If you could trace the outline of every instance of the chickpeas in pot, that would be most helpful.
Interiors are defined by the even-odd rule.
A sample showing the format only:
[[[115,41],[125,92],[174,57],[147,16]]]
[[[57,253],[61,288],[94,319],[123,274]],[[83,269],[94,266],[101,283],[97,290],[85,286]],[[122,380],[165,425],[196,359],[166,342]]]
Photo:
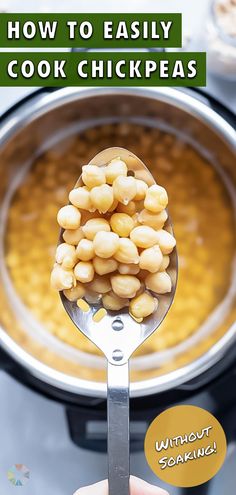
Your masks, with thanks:
[[[158,183],[165,186],[168,192],[171,213],[178,241],[179,261],[179,284],[174,306],[163,324],[148,344],[143,344],[138,354],[147,354],[155,350],[160,351],[181,342],[193,334],[225,296],[230,282],[230,268],[235,244],[233,216],[230,200],[226,190],[219,177],[209,162],[187,143],[180,142],[181,152],[178,159],[171,151],[178,146],[179,140],[175,136],[171,136],[172,141],[167,143],[166,138],[170,137],[167,133],[153,128],[146,129],[141,125],[132,123],[99,125],[91,131],[81,131],[66,150],[59,153],[46,152],[37,157],[13,196],[10,206],[6,234],[6,263],[15,289],[27,308],[46,330],[73,347],[91,353],[98,353],[97,349],[75,331],[66,314],[56,293],[48,288],[49,273],[52,267],[52,261],[58,237],[58,228],[55,220],[57,210],[67,202],[69,192],[77,180],[80,167],[86,162],[100,149],[115,145],[131,149],[147,163],[151,172]],[[63,231],[63,241],[76,246],[81,238],[85,237],[80,227],[76,230]],[[214,229],[211,221],[213,210],[221,233],[216,246]],[[211,198],[207,193],[204,200],[205,208],[198,209],[199,199],[205,187],[211,191]],[[159,270],[170,270],[166,265],[169,255],[163,255],[163,264]],[[26,273],[31,275],[32,290],[29,294]],[[81,227],[86,223],[86,210],[82,210]],[[129,205],[136,217],[135,206],[138,202],[134,199]],[[148,143],[144,145],[141,139],[145,131],[148,136]],[[140,270],[137,277],[146,277],[150,272]],[[42,195],[38,193],[42,186],[46,190],[42,206]],[[46,290],[49,311],[44,307]],[[29,243],[35,257],[28,256]],[[117,203],[115,212],[125,206]],[[152,228],[163,229],[162,225],[155,226],[150,224]],[[76,239],[76,231],[83,236]],[[21,242],[16,242],[20,233]],[[220,288],[216,291],[212,288],[216,286]],[[35,274],[35,262],[38,268]],[[32,291],[36,298],[31,298]],[[212,259],[212,251],[216,255]],[[188,270],[192,263],[193,269]]]

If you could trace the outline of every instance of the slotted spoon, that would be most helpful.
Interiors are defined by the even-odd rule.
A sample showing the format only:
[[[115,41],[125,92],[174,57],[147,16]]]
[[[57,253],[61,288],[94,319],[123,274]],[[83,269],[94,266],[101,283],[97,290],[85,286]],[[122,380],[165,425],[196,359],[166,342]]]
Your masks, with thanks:
[[[129,314],[128,309],[123,309],[119,311],[108,311],[107,315],[99,322],[93,321],[93,316],[102,306],[101,304],[91,305],[88,312],[81,311],[75,302],[71,302],[60,292],[62,302],[68,314],[77,328],[97,346],[104,354],[107,359],[107,394],[108,416],[108,469],[109,495],[129,495],[129,479],[130,473],[129,460],[129,359],[136,349],[157,329],[167,313],[172,303],[175,291],[177,278],[177,253],[175,248],[170,256],[171,262],[167,270],[172,280],[172,292],[158,296],[159,304],[157,310],[150,316],[144,319],[142,323],[136,322]],[[90,165],[104,166],[113,159],[118,157],[126,162],[130,174],[145,181],[149,186],[155,184],[153,177],[142,161],[131,152],[125,149],[117,147],[111,147],[97,154],[89,163]],[[165,227],[172,234],[172,225],[168,218]],[[83,185],[81,176],[74,187]],[[63,243],[62,230],[59,241]]]

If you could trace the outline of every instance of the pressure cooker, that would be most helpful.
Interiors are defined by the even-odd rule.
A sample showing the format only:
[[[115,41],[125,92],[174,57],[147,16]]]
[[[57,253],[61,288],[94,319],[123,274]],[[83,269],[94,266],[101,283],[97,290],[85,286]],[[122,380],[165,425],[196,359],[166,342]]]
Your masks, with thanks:
[[[234,208],[236,175],[235,158],[235,138],[234,115],[217,101],[196,89],[152,88],[61,88],[57,89],[45,88],[31,94],[12,107],[0,119],[0,190],[1,212],[0,240],[1,244],[0,295],[4,307],[0,316],[0,367],[32,389],[64,404],[67,412],[71,436],[74,442],[83,447],[101,450],[106,448],[105,422],[106,418],[106,400],[105,363],[101,357],[90,355],[78,350],[69,349],[52,336],[32,331],[30,321],[15,305],[9,290],[4,257],[4,237],[9,191],[30,166],[37,156],[52,146],[60,145],[61,141],[88,128],[105,123],[122,122],[146,123],[168,129],[173,133],[179,133],[209,159],[217,163],[221,179],[229,190]],[[164,408],[185,400],[190,401],[203,391],[217,398],[224,393],[224,407],[236,400],[230,392],[236,373],[236,324],[230,318],[226,331],[214,339],[212,344],[194,357],[193,349],[198,347],[207,336],[214,334],[214,328],[199,331],[172,349],[146,356],[133,357],[131,365],[138,378],[131,381],[131,448],[136,449],[142,448],[146,425]],[[78,362],[78,375],[71,374],[58,363],[71,360]],[[173,363],[182,354],[188,356],[182,363],[162,372],[162,366],[170,357]],[[230,314],[235,294],[234,280],[230,289],[230,303],[227,309]],[[94,435],[90,425],[99,422],[99,434]]]

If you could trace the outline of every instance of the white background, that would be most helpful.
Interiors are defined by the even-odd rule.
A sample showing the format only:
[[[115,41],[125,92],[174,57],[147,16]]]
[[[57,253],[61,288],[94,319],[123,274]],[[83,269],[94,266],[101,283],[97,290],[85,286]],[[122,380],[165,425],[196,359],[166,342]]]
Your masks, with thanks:
[[[0,371],[0,495],[13,495],[19,490],[22,495],[72,495],[73,491],[80,486],[91,483],[106,477],[106,456],[82,451],[73,445],[69,438],[63,407],[41,397],[20,385]],[[13,12],[33,11],[52,12],[58,11],[85,12],[183,12],[184,33],[190,34],[194,45],[196,49],[202,49],[202,39],[209,0],[203,0],[99,0],[79,0],[40,0],[21,0],[0,0],[0,9],[5,8]],[[234,495],[236,481],[233,456],[215,479],[211,495]],[[208,84],[206,90],[220,99],[231,108],[236,108],[236,93],[234,85],[208,75]],[[6,476],[7,469],[14,463],[24,463],[30,468],[31,478],[26,487],[18,488],[10,485]],[[131,462],[131,472],[157,485],[158,481],[148,468],[143,453],[132,455]],[[0,88],[0,114],[14,102],[32,90],[24,88]],[[178,491],[173,488],[169,488],[171,495],[176,495]]]

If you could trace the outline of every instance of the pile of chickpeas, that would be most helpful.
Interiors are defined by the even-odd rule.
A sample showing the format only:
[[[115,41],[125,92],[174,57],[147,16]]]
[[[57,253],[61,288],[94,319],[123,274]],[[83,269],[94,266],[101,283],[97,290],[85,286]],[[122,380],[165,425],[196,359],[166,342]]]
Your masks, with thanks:
[[[140,322],[146,317],[154,313],[158,306],[158,300],[153,294],[164,294],[172,290],[172,281],[166,270],[170,262],[170,255],[176,244],[174,236],[163,228],[168,216],[166,210],[168,198],[165,188],[156,184],[149,186],[145,181],[130,175],[126,162],[117,157],[104,166],[86,165],[82,167],[81,185],[68,193],[70,203],[59,210],[57,220],[63,231],[63,242],[57,248],[55,257],[56,261],[51,274],[51,284],[54,289],[61,291],[71,301],[77,301],[78,306],[85,311],[89,311],[89,306],[82,302],[82,297],[89,302],[101,303],[106,310],[120,310],[128,306],[131,316]]]

